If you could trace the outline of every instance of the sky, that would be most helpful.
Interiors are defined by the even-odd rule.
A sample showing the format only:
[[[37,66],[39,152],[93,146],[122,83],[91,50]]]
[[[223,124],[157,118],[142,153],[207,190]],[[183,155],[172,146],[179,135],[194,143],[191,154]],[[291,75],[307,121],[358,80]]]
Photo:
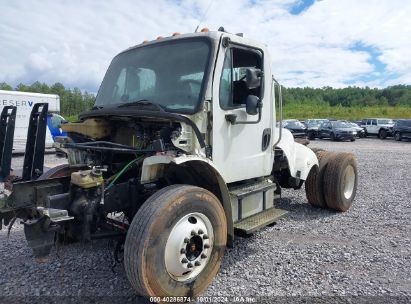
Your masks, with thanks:
[[[200,21],[200,26],[215,30],[222,26],[229,32],[239,33],[268,45],[271,55],[274,76],[286,87],[341,87],[354,86],[385,87],[398,84],[411,84],[411,1],[407,0],[207,0],[157,0],[153,1],[131,0],[67,0],[0,0],[0,82],[6,82],[14,86],[20,83],[30,84],[37,80],[50,84],[61,82],[67,87],[96,92],[111,60],[117,53],[146,39],[151,40],[159,36],[168,36],[175,32],[185,33],[193,32]]]

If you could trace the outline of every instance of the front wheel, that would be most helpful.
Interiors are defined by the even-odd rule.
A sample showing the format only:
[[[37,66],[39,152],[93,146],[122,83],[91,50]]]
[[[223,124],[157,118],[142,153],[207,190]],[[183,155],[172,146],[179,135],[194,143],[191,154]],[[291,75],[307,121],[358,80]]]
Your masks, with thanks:
[[[173,185],[160,190],[148,199],[139,210],[133,219],[128,232],[125,243],[124,264],[127,276],[131,284],[138,294],[145,296],[193,296],[197,295],[206,289],[218,272],[225,249],[227,240],[227,229],[226,218],[223,207],[217,198],[210,192],[202,188],[186,185]]]
[[[386,130],[380,130],[379,134],[379,138],[382,139],[386,139],[387,135],[388,135]]]
[[[401,134],[398,132],[397,131],[394,135],[395,140],[397,141],[401,141]]]
[[[331,133],[330,137],[332,141],[335,141],[336,139],[335,134],[333,133]]]

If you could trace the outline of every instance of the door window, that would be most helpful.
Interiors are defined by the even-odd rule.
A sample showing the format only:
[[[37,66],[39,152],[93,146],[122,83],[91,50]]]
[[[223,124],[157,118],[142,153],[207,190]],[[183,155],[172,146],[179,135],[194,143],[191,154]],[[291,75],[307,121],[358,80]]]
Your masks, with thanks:
[[[250,89],[246,86],[245,77],[247,68],[257,68],[262,69],[262,55],[257,51],[240,48],[231,48],[227,50],[220,81],[220,87],[219,91],[221,108],[226,109],[236,108],[245,106],[248,95],[254,95],[261,98],[261,87]]]

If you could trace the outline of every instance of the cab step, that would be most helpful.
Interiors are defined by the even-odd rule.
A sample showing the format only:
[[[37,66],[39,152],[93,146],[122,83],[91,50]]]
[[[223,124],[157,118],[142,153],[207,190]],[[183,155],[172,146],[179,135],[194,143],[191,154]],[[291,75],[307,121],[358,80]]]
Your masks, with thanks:
[[[286,215],[288,211],[282,209],[276,208],[271,208],[261,212],[243,219],[235,223],[234,222],[234,227],[237,233],[242,234],[248,235],[253,233],[259,229],[274,223],[275,222]]]

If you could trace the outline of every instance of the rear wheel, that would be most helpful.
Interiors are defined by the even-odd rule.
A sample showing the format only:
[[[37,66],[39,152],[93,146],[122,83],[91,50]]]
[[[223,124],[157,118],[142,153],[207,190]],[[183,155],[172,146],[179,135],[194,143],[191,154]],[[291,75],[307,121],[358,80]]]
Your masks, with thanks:
[[[333,133],[331,133],[330,137],[332,141],[335,141],[336,139],[335,134]]]
[[[323,207],[323,208],[327,206],[325,201],[324,192],[323,185],[324,187],[324,173],[326,169],[327,165],[333,154],[332,152],[325,151],[321,150],[316,152],[319,164],[319,167],[316,166],[312,168],[309,174],[305,183],[305,187],[306,195],[308,201],[312,206],[319,207]]]
[[[356,139],[354,137],[349,140],[352,142],[354,142]]]
[[[337,153],[330,159],[324,174],[324,194],[326,203],[329,208],[340,211],[347,211],[351,206],[356,194],[358,178],[357,167],[357,163],[355,157],[350,153]]]
[[[201,188],[185,185],[174,185],[162,189],[149,198],[138,211],[131,224],[126,238],[125,247],[124,262],[126,273],[131,284],[138,294],[145,296],[194,296],[205,290],[218,272],[225,248],[227,239],[226,217],[223,209],[218,199],[210,192]]]
[[[401,141],[402,137],[401,139],[401,134],[398,132],[397,131],[394,135],[395,140],[397,141]]]

